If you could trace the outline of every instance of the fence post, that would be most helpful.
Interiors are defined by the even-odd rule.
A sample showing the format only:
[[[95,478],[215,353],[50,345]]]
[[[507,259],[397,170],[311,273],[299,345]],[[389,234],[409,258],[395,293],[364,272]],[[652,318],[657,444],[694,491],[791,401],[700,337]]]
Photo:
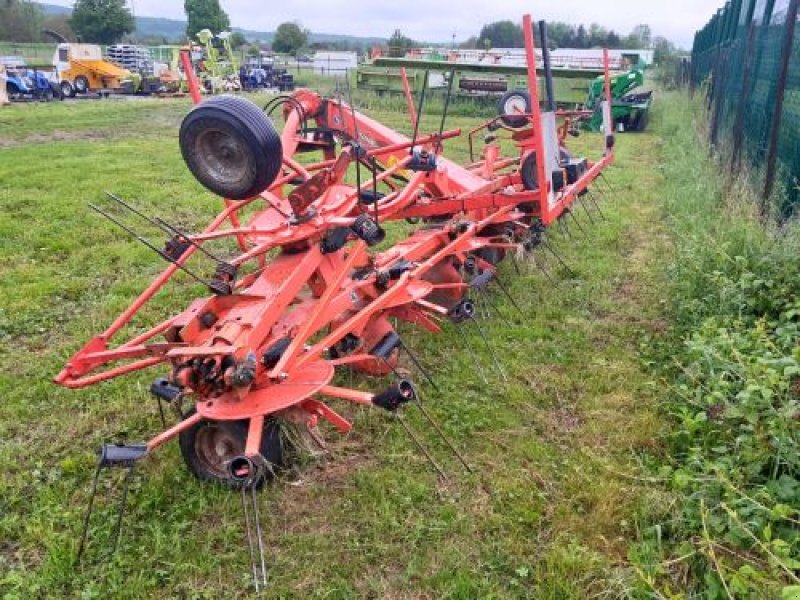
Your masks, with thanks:
[[[720,52],[713,77],[713,94],[712,99],[713,107],[710,136],[711,148],[712,153],[717,148],[719,139],[720,114],[723,108],[723,103],[728,77],[729,49],[726,48]]]
[[[767,167],[764,192],[761,210],[763,216],[767,214],[768,203],[773,191],[776,172],[778,145],[778,141],[783,113],[784,101],[790,61],[793,47],[795,30],[797,26],[798,8],[800,0],[790,0],[786,16],[781,58],[781,64],[776,91],[776,96],[771,127],[769,148],[767,158]]]
[[[743,131],[745,114],[750,97],[750,82],[752,75],[754,61],[752,57],[754,49],[756,26],[752,20],[749,26],[745,50],[745,62],[741,92],[734,128],[733,151],[731,162],[731,174],[734,174],[740,163],[741,155],[741,147],[743,139]]]

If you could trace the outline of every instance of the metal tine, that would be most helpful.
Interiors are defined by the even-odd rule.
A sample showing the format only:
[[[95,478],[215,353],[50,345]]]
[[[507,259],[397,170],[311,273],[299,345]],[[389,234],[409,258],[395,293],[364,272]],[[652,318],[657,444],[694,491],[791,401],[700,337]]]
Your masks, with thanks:
[[[502,282],[496,273],[494,281],[508,300],[517,311],[521,317],[525,317],[524,313],[518,304],[515,300],[510,292]]]
[[[545,277],[549,282],[555,286],[558,285],[551,275],[544,266],[543,261],[537,260],[533,248],[529,253],[532,259],[533,265],[540,270],[541,270]],[[542,236],[541,242],[543,245],[544,239]]]
[[[566,263],[553,249],[547,242],[548,241],[543,240],[542,243],[545,248],[556,258],[563,268],[565,268],[572,277],[577,277],[577,275]]]
[[[114,539],[109,557],[115,554],[121,534],[122,522],[123,517],[126,506],[129,487],[133,475],[134,467],[132,464],[128,469],[124,481],[123,490],[114,531]]]
[[[469,317],[475,324],[480,336],[481,337],[489,352],[497,369],[506,384],[508,381],[506,375],[493,349],[478,320],[473,317]]]
[[[161,422],[163,427],[166,428],[166,420],[164,411],[163,406],[163,402],[161,398],[157,398],[159,413]]]
[[[580,204],[586,213],[588,218],[592,225],[596,225],[596,223],[590,212],[584,203],[579,198],[577,201],[578,204]]]
[[[605,174],[601,170],[599,178],[603,181],[608,188],[610,193],[612,193],[612,194],[616,193],[614,189],[611,185],[608,179]]]
[[[594,195],[587,187],[587,194],[590,200],[600,216],[604,221],[608,221],[608,219],[600,208],[599,204],[596,200]]]
[[[554,285],[557,285],[557,283],[549,272],[544,266],[544,265],[539,262],[535,261],[535,265],[541,270],[547,280]]]
[[[611,198],[608,192],[603,187],[599,185],[595,188],[599,195],[600,194],[603,199],[605,199],[610,202]]]
[[[556,223],[558,223],[558,229],[562,236],[573,239],[572,234],[567,226],[567,222],[566,217],[562,219],[556,219]]]
[[[92,489],[89,500],[83,523],[81,537],[75,563],[76,567],[80,563],[85,547],[91,516],[93,512],[100,472],[103,466],[101,462],[98,462],[93,482]]]
[[[480,290],[485,300],[491,307],[498,316],[509,328],[514,326],[500,309],[498,305],[491,299],[491,293],[487,290]],[[495,276],[496,279],[496,273]]]
[[[476,293],[476,305],[484,318],[489,319],[491,318],[491,313],[488,306],[484,296],[484,291],[479,288],[474,288]]]
[[[243,515],[245,520],[245,528],[249,552],[250,554],[253,583],[255,588],[256,594],[260,594],[260,582],[258,576],[258,568],[255,556],[255,543],[253,539],[252,530],[250,522],[250,517],[248,507],[246,486],[242,485],[240,489],[241,493],[241,499]]]
[[[414,397],[417,401],[416,406],[417,406],[445,443],[470,474],[474,472],[461,453],[457,450],[455,446],[446,435],[440,425],[429,412],[425,407],[422,396],[416,386],[412,385]]]
[[[572,217],[574,222],[580,231],[584,238],[588,240],[588,234],[580,223],[572,210],[567,209],[566,212],[567,215]]]
[[[202,253],[214,261],[223,264],[226,262],[205,249],[199,244],[190,238],[190,236],[181,231],[177,228],[158,217],[152,218],[142,212],[120,197],[106,190],[107,196],[144,220],[157,227],[166,233],[180,236]]]
[[[523,275],[517,259],[516,254],[517,250],[513,251],[510,251],[508,254],[511,260],[513,266],[517,275],[519,276]]]
[[[156,246],[114,217],[93,204],[89,203],[88,206],[93,210],[97,212],[125,231],[137,240],[158,254],[163,259],[172,264],[192,277],[192,278],[208,287],[209,282],[204,280],[181,264]]]
[[[426,369],[422,366],[421,362],[415,354],[409,347],[401,337],[400,343],[400,347],[405,351],[409,358],[415,366],[424,377],[433,387],[437,392],[441,392],[440,388],[437,385]]]
[[[469,341],[468,337],[457,323],[454,325],[456,330],[459,334],[464,342],[469,352],[472,357],[477,368],[477,371],[484,383],[488,386],[489,382],[472,344]]]
[[[256,527],[256,533],[259,551],[262,582],[265,587],[267,584],[267,575],[265,555],[263,537],[263,533],[260,521],[260,515],[255,480],[250,485],[251,498],[253,507],[254,520]]]
[[[414,397],[417,401],[417,405],[425,417],[434,428],[438,434],[446,444],[458,458],[469,472],[473,472],[471,468],[466,462],[452,443],[447,437],[440,426],[423,405],[423,401],[422,396],[417,386],[410,382],[412,388]],[[392,366],[386,358],[382,358],[383,362],[389,367],[395,376],[400,380],[404,379],[394,366]]]
[[[395,412],[395,417],[401,424],[410,437],[440,476],[445,480],[449,482],[449,479],[440,465],[436,462],[409,425],[398,412]]]

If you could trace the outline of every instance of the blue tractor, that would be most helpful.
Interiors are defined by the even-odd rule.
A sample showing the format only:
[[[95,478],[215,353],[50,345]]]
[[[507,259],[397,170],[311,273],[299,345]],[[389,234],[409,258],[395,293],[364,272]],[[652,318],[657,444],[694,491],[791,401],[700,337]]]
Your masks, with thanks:
[[[49,101],[56,98],[64,99],[59,85],[48,77],[47,71],[34,67],[25,66],[23,59],[16,57],[4,57],[0,60],[6,67],[6,89],[9,99],[13,101],[26,100],[36,100]]]

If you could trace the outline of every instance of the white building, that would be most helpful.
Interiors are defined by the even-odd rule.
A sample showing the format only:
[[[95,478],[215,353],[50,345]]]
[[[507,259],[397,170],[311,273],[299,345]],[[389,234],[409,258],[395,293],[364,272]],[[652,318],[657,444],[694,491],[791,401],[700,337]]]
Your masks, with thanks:
[[[313,57],[313,71],[315,74],[331,76],[338,75],[342,75],[351,70],[356,68],[358,63],[358,56],[356,52],[338,51],[321,51],[315,53]]]

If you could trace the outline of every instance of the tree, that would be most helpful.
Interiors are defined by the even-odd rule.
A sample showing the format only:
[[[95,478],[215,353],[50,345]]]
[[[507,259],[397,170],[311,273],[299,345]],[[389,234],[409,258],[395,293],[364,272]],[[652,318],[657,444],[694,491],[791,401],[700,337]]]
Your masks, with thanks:
[[[241,32],[236,31],[231,34],[229,41],[233,49],[237,49],[247,44],[248,42],[245,37]]]
[[[307,45],[309,31],[303,28],[299,22],[286,22],[279,25],[276,30],[272,45],[273,50],[281,53],[294,54],[303,47]]]
[[[555,49],[560,48],[568,48],[574,46],[575,30],[575,26],[562,22],[550,22],[548,25],[548,37],[551,48]]]
[[[212,33],[216,34],[229,29],[230,25],[229,17],[221,7],[218,0],[184,0],[184,7],[187,18],[187,24],[186,31],[187,35],[190,39],[194,39],[198,32],[204,29],[209,29]]]
[[[405,55],[405,51],[416,46],[415,42],[410,38],[406,36],[397,28],[387,42],[389,51],[388,54],[391,57],[401,57]]]
[[[654,62],[660,66],[670,61],[676,54],[676,48],[674,44],[667,39],[661,36],[657,36],[654,40]]]
[[[491,23],[483,26],[480,32],[478,46],[485,47],[488,40],[489,47],[502,48],[509,48],[524,47],[524,42],[523,33],[520,26],[509,20],[505,20]]]
[[[630,49],[648,49],[652,47],[652,31],[649,25],[644,24],[636,26],[633,30],[627,37],[625,41],[626,47]]]
[[[27,0],[0,0],[0,39],[5,41],[22,42],[33,42],[39,40],[43,14],[37,3]]]
[[[478,46],[478,38],[475,36],[472,36],[457,46],[462,49],[476,49]]]
[[[575,47],[580,49],[581,48],[588,48],[588,37],[586,29],[584,25],[580,25],[577,29],[575,40]]]
[[[127,6],[125,0],[76,0],[70,20],[70,25],[74,32],[84,41],[101,44],[112,44],[117,42],[127,33],[134,31],[135,23],[134,18]]]

